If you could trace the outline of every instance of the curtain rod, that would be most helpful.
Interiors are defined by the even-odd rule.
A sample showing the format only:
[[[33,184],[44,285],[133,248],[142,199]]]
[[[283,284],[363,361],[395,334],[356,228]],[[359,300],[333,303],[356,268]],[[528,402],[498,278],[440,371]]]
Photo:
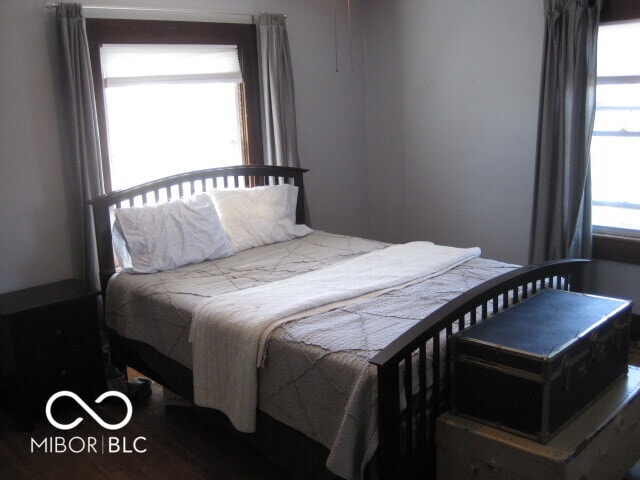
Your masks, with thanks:
[[[260,15],[258,14],[241,12],[218,11],[195,9],[166,8],[146,7],[124,6],[89,5],[82,5],[82,9],[98,9],[109,10],[132,11],[166,12],[187,13],[200,13],[209,14],[232,15],[251,16]],[[59,2],[45,1],[44,4],[45,8],[50,9],[58,8]],[[288,14],[284,14],[284,18],[288,18]]]

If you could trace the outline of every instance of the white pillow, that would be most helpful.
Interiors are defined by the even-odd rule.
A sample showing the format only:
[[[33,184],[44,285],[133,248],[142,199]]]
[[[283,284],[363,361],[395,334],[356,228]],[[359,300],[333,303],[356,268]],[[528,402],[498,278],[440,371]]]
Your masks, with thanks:
[[[164,204],[141,207],[122,208],[115,210],[115,221],[113,229],[113,245],[121,266],[127,271],[134,273],[151,273],[175,268],[192,263],[229,256],[233,254],[233,249],[222,226],[210,196],[204,192],[187,199],[175,200]]]
[[[280,242],[307,235],[313,231],[307,225],[299,225],[295,224],[298,187],[288,184],[283,185],[227,190],[213,189],[210,193],[223,226],[235,251],[238,252],[250,248]]]

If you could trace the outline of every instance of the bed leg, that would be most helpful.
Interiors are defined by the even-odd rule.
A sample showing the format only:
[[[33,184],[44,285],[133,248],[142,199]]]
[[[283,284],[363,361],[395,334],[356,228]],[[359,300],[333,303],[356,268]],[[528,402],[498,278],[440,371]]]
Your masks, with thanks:
[[[116,338],[110,336],[109,341],[109,352],[110,361],[106,368],[106,374],[109,390],[116,390],[126,392],[126,383],[128,379],[127,366],[126,358],[125,357],[120,350],[120,346]]]

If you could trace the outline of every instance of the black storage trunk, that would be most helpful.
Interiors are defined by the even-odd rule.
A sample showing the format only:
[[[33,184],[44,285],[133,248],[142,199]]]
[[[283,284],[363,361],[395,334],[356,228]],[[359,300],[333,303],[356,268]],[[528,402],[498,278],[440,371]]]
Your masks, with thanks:
[[[631,302],[565,291],[545,290],[502,312],[451,337],[453,386],[452,391],[452,412],[545,443],[563,425],[600,394],[608,386],[627,372]]]

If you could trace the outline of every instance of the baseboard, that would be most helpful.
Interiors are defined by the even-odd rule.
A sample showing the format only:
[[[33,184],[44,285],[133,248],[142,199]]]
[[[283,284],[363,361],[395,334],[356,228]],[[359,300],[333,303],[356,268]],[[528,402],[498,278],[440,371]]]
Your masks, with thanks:
[[[633,341],[640,341],[640,314],[631,314],[630,329],[630,339]]]

